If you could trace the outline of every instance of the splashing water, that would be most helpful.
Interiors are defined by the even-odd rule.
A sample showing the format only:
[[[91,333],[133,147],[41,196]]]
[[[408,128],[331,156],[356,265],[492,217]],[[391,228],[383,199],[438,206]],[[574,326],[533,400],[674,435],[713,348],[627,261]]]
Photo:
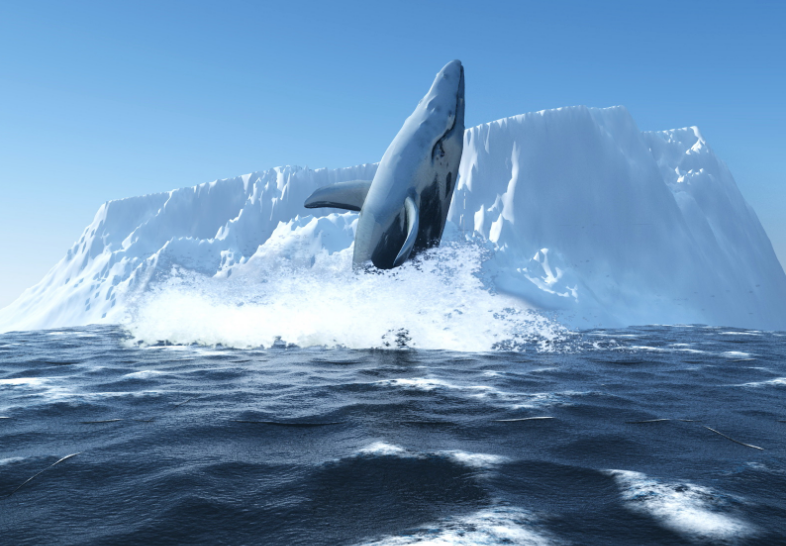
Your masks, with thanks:
[[[235,347],[269,347],[279,342],[303,347],[316,346],[358,348],[414,348],[465,351],[548,349],[569,333],[563,327],[539,314],[519,300],[489,291],[480,276],[484,250],[473,244],[444,246],[425,253],[417,260],[391,271],[355,272],[351,266],[351,248],[330,254],[323,253],[306,261],[296,258],[249,261],[222,278],[205,278],[190,272],[175,271],[134,305],[125,322],[126,327],[138,342],[149,344],[161,343],[221,345]]]

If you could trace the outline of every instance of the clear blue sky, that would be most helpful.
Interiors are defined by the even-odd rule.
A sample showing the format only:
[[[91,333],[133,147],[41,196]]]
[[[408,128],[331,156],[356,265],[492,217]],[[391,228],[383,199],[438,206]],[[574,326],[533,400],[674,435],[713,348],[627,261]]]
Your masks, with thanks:
[[[80,235],[101,203],[108,200],[187,186],[284,164],[337,167],[377,161],[436,73],[449,59],[462,59],[466,69],[467,126],[531,111],[570,105],[626,105],[643,131],[698,125],[711,146],[730,167],[744,196],[759,215],[783,264],[786,257],[786,2],[660,1],[648,2],[342,1],[235,2],[227,1],[40,2],[28,0],[0,4],[0,308],[42,277]]]

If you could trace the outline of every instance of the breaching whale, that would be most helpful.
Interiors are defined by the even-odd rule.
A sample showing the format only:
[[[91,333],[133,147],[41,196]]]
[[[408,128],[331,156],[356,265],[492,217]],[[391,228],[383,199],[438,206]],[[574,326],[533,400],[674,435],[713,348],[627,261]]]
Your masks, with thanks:
[[[304,203],[306,208],[329,207],[360,211],[355,237],[353,260],[354,266],[363,266],[369,261],[379,269],[390,269],[398,266],[421,251],[438,245],[442,236],[455,185],[463,147],[464,125],[464,74],[461,62],[456,60],[447,64],[437,75],[430,89],[407,120],[387,149],[372,181],[354,181],[337,183],[317,189]]]

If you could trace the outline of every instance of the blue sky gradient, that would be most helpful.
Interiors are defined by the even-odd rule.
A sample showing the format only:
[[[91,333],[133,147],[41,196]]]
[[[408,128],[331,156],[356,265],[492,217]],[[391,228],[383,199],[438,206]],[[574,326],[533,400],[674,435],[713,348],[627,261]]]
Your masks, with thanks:
[[[288,2],[36,2],[0,3],[0,255],[0,307],[8,304],[59,260],[106,200],[173,189],[286,164],[336,168],[378,160],[437,72],[450,59],[461,58],[466,70],[467,126],[531,111],[570,105],[626,106],[643,131],[695,125],[732,171],[745,198],[755,208],[782,262],[786,264],[786,69],[786,2],[496,2],[492,1]]]

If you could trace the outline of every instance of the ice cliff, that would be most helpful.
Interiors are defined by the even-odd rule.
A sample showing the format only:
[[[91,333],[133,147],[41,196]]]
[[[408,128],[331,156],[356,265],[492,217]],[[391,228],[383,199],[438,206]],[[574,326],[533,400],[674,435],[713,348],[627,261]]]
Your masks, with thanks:
[[[714,154],[696,128],[641,133],[625,108],[603,109],[572,107],[521,115],[467,129],[459,177],[444,238],[455,245],[475,245],[486,249],[478,273],[490,290],[514,296],[536,308],[553,311],[561,322],[572,327],[619,326],[634,324],[702,324],[786,330],[786,276],[757,217],[744,200],[726,166]],[[173,191],[107,202],[64,258],[41,281],[0,312],[0,330],[46,328],[120,321],[134,300],[153,289],[175,269],[221,280],[242,273],[265,276],[259,264],[282,263],[305,270],[319,264],[349,269],[356,214],[326,209],[305,209],[302,202],[317,187],[338,181],[373,178],[375,163],[340,169],[277,168]],[[320,282],[312,274],[307,282]]]
[[[493,264],[498,288],[518,295],[542,308],[562,310],[567,321],[575,325],[686,324],[692,323],[774,329],[786,329],[786,276],[756,215],[740,193],[727,167],[716,157],[695,127],[659,132],[640,132],[626,109],[621,107],[602,109],[575,107],[526,114],[467,129],[458,185],[449,218],[465,233],[477,233],[495,246]]]

